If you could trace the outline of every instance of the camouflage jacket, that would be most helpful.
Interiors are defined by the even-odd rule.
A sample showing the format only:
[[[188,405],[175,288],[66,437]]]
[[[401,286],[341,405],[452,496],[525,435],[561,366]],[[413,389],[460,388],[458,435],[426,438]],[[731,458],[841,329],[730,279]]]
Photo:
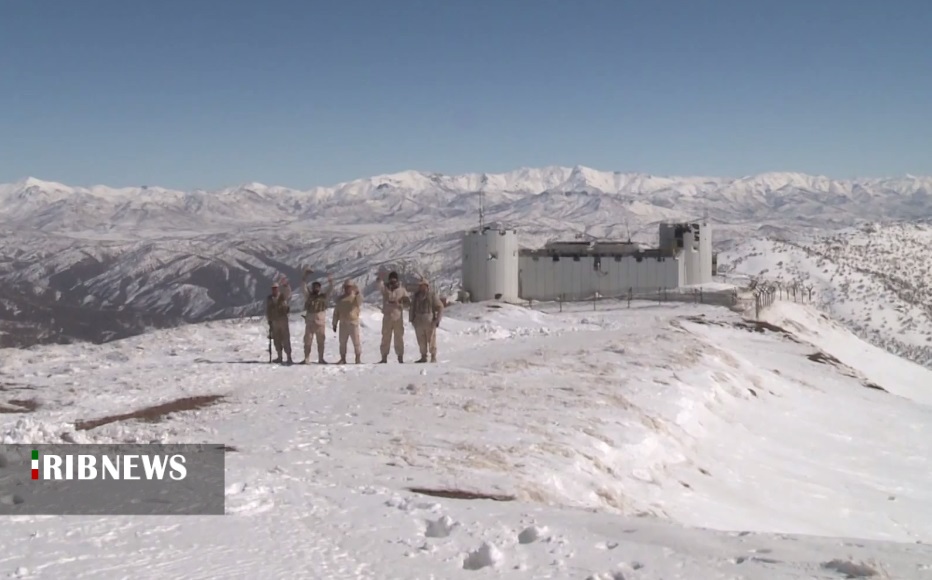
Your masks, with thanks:
[[[432,290],[425,293],[418,292],[413,297],[409,317],[410,323],[415,324],[432,321],[439,323],[442,315],[443,305],[438,296]]]
[[[343,295],[335,303],[333,314],[333,325],[337,325],[337,322],[353,324],[358,324],[362,305],[363,305],[363,299],[360,293],[356,292],[349,295]]]
[[[289,301],[290,295],[284,292],[280,292],[278,296],[274,298],[271,294],[267,297],[266,304],[266,313],[267,321],[270,323],[276,320],[287,320],[290,310],[290,306]]]
[[[306,320],[314,324],[322,326],[326,324],[326,312],[328,308],[329,300],[332,290],[332,286],[325,291],[322,291],[314,295],[306,285],[304,287],[305,301],[304,305],[306,313]]]
[[[391,289],[380,281],[380,288],[383,300],[382,309],[383,318],[394,321],[401,320],[403,315],[403,309],[411,304],[410,298],[405,288],[401,286]]]

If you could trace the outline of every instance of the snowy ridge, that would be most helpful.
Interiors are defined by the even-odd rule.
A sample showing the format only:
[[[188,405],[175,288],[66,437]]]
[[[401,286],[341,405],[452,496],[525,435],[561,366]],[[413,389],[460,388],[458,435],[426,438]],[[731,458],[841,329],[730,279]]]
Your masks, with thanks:
[[[212,191],[176,191],[152,186],[120,188],[101,186],[83,188],[29,178],[16,183],[0,185],[0,215],[5,219],[49,231],[105,231],[135,226],[178,232],[188,228],[308,220],[319,223],[372,223],[388,216],[428,222],[440,218],[471,218],[478,206],[478,192],[484,192],[492,214],[511,214],[511,206],[530,196],[546,194],[539,206],[553,201],[556,194],[570,194],[578,212],[596,202],[609,208],[644,202],[662,214],[664,208],[697,213],[707,210],[725,220],[762,218],[762,212],[776,212],[768,217],[813,222],[811,208],[825,206],[835,208],[839,214],[822,219],[830,220],[854,216],[869,219],[881,215],[899,219],[929,214],[932,207],[932,177],[917,177],[838,180],[795,173],[772,173],[736,178],[686,177],[661,177],[637,173],[609,172],[578,166],[566,167],[525,168],[502,174],[446,175],[413,171],[378,176],[304,190],[253,183]]]
[[[478,573],[504,578],[677,579],[713,578],[784,579],[861,577],[924,578],[932,575],[932,492],[927,484],[932,446],[932,372],[894,357],[868,357],[870,348],[805,306],[777,303],[767,316],[780,327],[750,323],[723,309],[691,304],[638,304],[563,311],[472,305],[453,305],[439,331],[439,365],[278,366],[266,364],[264,325],[257,321],[213,322],[160,331],[102,345],[58,345],[7,353],[3,365],[1,401],[31,399],[39,406],[33,413],[0,415],[0,442],[207,442],[228,444],[227,518],[102,518],[18,517],[0,530],[5,552],[0,573],[60,577],[101,574],[149,577],[473,578]],[[198,411],[175,413],[158,422],[119,421],[78,431],[74,423],[195,395],[223,395],[222,402]],[[362,320],[365,363],[375,361],[381,315],[367,305]],[[412,487],[514,496],[514,501],[463,500],[414,493]],[[326,354],[332,361],[337,345],[330,335]],[[292,337],[300,336],[300,318],[293,318]]]
[[[817,305],[863,338],[889,351],[932,368],[932,264],[932,225],[927,220],[901,223],[869,223],[835,232],[751,240],[719,254],[720,269],[767,279],[804,281],[814,286],[814,297]]]

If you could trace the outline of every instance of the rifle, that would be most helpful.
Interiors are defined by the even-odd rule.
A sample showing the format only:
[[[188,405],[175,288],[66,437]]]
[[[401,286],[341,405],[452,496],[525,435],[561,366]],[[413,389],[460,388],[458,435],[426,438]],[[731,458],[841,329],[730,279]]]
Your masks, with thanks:
[[[272,329],[270,324],[268,332],[268,347],[269,363],[272,363],[273,359],[272,358]]]

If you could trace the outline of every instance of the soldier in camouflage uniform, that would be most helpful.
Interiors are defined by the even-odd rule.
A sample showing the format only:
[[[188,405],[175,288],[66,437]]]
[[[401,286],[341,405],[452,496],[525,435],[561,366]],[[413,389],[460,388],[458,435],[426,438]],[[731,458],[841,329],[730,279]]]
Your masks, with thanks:
[[[404,322],[403,311],[405,307],[410,307],[410,298],[405,288],[400,284],[397,272],[392,271],[388,276],[388,284],[383,281],[384,273],[380,272],[378,276],[378,284],[383,297],[382,314],[382,338],[380,346],[381,363],[387,363],[392,343],[399,363],[404,363]]]
[[[304,359],[301,364],[309,363],[310,356],[313,340],[317,338],[318,364],[327,364],[324,357],[325,341],[325,332],[327,324],[326,315],[330,296],[334,289],[332,276],[328,274],[328,288],[325,292],[321,292],[321,284],[317,281],[313,282],[309,288],[306,282],[308,275],[314,272],[307,268],[302,283],[302,287],[305,298],[305,314],[301,315],[305,318],[304,347]]]
[[[421,356],[417,363],[427,363],[429,353],[431,362],[436,362],[437,349],[436,344],[436,330],[440,323],[443,309],[443,304],[437,295],[431,290],[427,281],[422,279],[416,292],[413,297],[409,315],[410,321],[415,330]]]
[[[291,347],[289,321],[291,289],[286,278],[282,277],[280,283],[273,283],[270,294],[266,300],[266,315],[274,345],[278,356],[274,362],[281,363],[283,350],[287,357],[287,364],[293,364]]]
[[[339,349],[340,357],[339,364],[346,364],[347,348],[350,339],[353,344],[356,365],[361,363],[360,315],[363,299],[356,284],[348,279],[343,286],[343,294],[337,299],[334,307],[332,323],[333,331],[337,332],[339,327]]]

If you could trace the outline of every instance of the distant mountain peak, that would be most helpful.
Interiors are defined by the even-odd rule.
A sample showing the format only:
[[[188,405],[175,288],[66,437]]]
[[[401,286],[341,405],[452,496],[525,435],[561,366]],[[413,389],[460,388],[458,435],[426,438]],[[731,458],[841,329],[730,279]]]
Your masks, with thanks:
[[[382,174],[329,186],[302,190],[254,182],[218,190],[176,191],[152,185],[145,187],[73,187],[32,177],[0,187],[0,224],[51,231],[125,231],[136,237],[138,229],[171,231],[233,228],[311,220],[345,224],[394,222],[407,225],[471,216],[477,212],[481,191],[488,219],[496,211],[513,224],[541,219],[572,220],[594,211],[608,220],[654,220],[711,213],[719,221],[788,219],[808,223],[879,215],[897,219],[913,219],[932,216],[932,177],[838,180],[795,172],[769,172],[737,178],[660,176],[650,173],[603,171],[580,164],[571,166],[524,167],[505,173],[469,173],[454,175],[414,170]]]
[[[36,188],[46,190],[73,190],[71,187],[61,183],[43,180],[29,176],[13,184],[23,189]]]

